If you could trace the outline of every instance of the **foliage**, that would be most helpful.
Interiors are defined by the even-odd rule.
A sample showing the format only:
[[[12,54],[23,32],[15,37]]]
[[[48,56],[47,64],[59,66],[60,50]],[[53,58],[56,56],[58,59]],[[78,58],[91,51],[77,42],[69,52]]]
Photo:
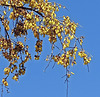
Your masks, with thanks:
[[[26,70],[25,64],[30,58],[31,60],[31,53],[29,53],[29,47],[27,43],[28,40],[27,37],[29,35],[30,31],[30,29],[34,36],[37,40],[35,45],[35,49],[36,55],[34,55],[34,59],[37,60],[39,60],[42,50],[43,38],[48,37],[48,41],[50,42],[52,46],[51,53],[48,57],[47,55],[46,61],[52,62],[50,61],[53,60],[54,60],[54,62],[61,65],[67,70],[67,75],[66,73],[67,78],[68,78],[74,73],[70,71],[70,67],[72,67],[75,63],[76,65],[76,56],[77,54],[83,59],[84,65],[88,65],[89,62],[90,64],[91,59],[90,55],[85,52],[87,51],[84,50],[82,45],[84,37],[83,36],[77,37],[76,34],[76,29],[78,26],[78,24],[71,20],[69,16],[63,16],[59,19],[60,18],[56,16],[56,14],[59,10],[61,7],[66,8],[60,4],[58,4],[54,2],[48,2],[48,0],[4,0],[0,0],[0,6],[3,10],[4,11],[0,11],[1,33],[0,36],[0,51],[2,54],[9,62],[8,66],[4,68],[4,73],[6,76],[7,77],[3,78],[2,82],[5,86],[9,86],[8,85],[7,79],[11,73],[13,75],[12,79],[18,81],[19,77],[19,76],[24,75]],[[57,49],[59,50],[58,54],[55,55],[53,51],[55,50],[53,49]],[[55,43],[59,41],[61,45],[61,47],[58,47]],[[48,63],[48,65],[46,68],[50,65]],[[43,37],[41,40],[41,36]],[[21,40],[19,39],[22,38]],[[4,28],[4,32],[3,30]],[[24,43],[23,41],[24,39]]]

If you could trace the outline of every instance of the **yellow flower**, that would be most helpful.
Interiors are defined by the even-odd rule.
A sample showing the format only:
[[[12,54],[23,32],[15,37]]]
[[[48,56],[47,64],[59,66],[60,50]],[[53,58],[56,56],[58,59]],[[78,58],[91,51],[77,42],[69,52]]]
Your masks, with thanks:
[[[5,82],[5,78],[3,78],[2,81],[3,84]]]
[[[66,47],[69,47],[69,43],[66,43]]]
[[[70,75],[68,72],[67,77],[70,78],[71,74]]]
[[[78,55],[82,58],[83,56],[83,52],[81,51],[77,53],[79,54]]]
[[[67,48],[66,47],[65,43],[63,46],[63,49]]]
[[[8,86],[8,82],[6,81],[5,80],[3,84],[6,86]]]
[[[23,70],[22,73],[23,76],[25,74],[25,70]]]
[[[78,49],[77,48],[76,46],[74,49],[74,50],[76,53]]]
[[[6,15],[6,11],[3,11],[4,15]]]
[[[67,38],[67,42],[70,43],[70,39]]]
[[[58,37],[62,36],[61,35],[61,33],[58,33]]]
[[[74,73],[72,72],[70,73],[74,75]]]
[[[91,57],[90,56],[88,60],[91,61]]]
[[[74,35],[71,35],[70,38],[70,40],[74,39]]]
[[[57,6],[56,11],[59,11],[59,8]]]
[[[59,4],[60,9],[61,8],[61,4]]]
[[[11,68],[7,67],[4,69],[5,75],[8,74],[9,76],[10,69]]]
[[[89,63],[86,61],[84,61],[84,65],[87,65]]]
[[[9,8],[9,12],[11,8],[11,7],[10,5]]]
[[[76,61],[74,59],[73,64],[76,64]]]
[[[16,81],[18,81],[18,75],[14,75],[12,79]]]
[[[36,55],[35,55],[34,59],[37,60],[39,60],[40,56]]]
[[[10,28],[9,29],[9,25],[8,26],[7,24],[6,29],[8,32]]]
[[[82,45],[83,41],[84,40],[80,39],[80,45]]]
[[[76,55],[73,55],[75,61],[76,58]]]

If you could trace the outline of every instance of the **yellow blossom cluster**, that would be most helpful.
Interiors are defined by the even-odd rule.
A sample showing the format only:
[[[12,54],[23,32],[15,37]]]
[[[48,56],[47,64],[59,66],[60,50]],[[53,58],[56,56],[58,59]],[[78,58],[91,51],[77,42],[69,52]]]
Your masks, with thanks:
[[[3,38],[5,37],[1,37],[0,40],[0,51],[2,51],[3,56],[10,62],[9,66],[4,69],[4,74],[8,76],[5,78],[4,78],[3,77],[3,81],[2,81],[5,86],[8,86],[8,82],[5,80],[4,79],[7,79],[7,77],[8,77],[10,73],[15,73],[15,74],[12,79],[16,80],[17,82],[18,78],[18,75],[24,75],[25,73],[25,66],[24,68],[25,61],[26,63],[29,59],[30,58],[31,60],[31,56],[29,52],[28,51],[28,45],[24,46],[22,42],[20,41],[19,41],[14,44],[10,38],[8,39]],[[18,60],[22,58],[19,56],[23,56],[19,54],[21,53],[19,52],[24,52],[26,56],[24,60],[18,65],[20,66],[14,64],[18,63]]]
[[[91,59],[91,57],[87,57],[89,56],[85,53],[84,49],[83,51],[78,52],[78,54],[82,59],[83,57],[84,63],[84,65],[88,65],[86,64],[90,63]]]
[[[70,43],[70,41],[69,37],[65,37],[64,40],[63,45],[63,49],[65,49],[65,48],[69,47]]]
[[[57,56],[53,57],[54,61],[58,63],[56,64],[60,64],[64,66],[65,67],[67,67],[69,64],[70,60],[69,59],[69,55],[67,54],[62,54],[61,56],[55,55]]]
[[[2,25],[4,25],[5,30],[8,31],[9,31],[10,27],[9,26],[9,22],[6,18],[5,20],[2,20]]]
[[[48,2],[48,0],[0,0],[0,5],[1,7],[5,6],[2,14],[0,11],[0,20],[5,30],[5,33],[2,34],[2,28],[1,26],[0,33],[0,50],[2,54],[9,62],[10,63],[9,66],[4,69],[4,73],[7,77],[2,79],[3,84],[6,86],[8,86],[8,82],[6,81],[10,73],[14,74],[13,75],[12,79],[16,81],[18,81],[20,75],[24,75],[26,71],[25,67],[25,63],[30,59],[31,59],[31,55],[29,52],[29,44],[27,44],[27,36],[30,34],[31,30],[35,38],[37,38],[37,40],[35,46],[35,50],[36,54],[34,55],[34,59],[39,61],[42,50],[43,38],[47,38],[48,36],[48,40],[52,46],[51,51],[52,49],[52,52],[48,58],[45,60],[51,62],[51,60],[54,60],[55,63],[63,65],[67,70],[68,72],[66,75],[68,79],[72,74],[75,74],[72,72],[70,72],[70,67],[76,64],[76,60],[77,52],[80,57],[83,58],[85,66],[89,64],[91,60],[91,57],[87,54],[85,52],[82,45],[83,41],[83,37],[77,37],[76,34],[76,29],[78,25],[78,24],[71,20],[69,16],[63,16],[59,18],[56,13],[60,10],[61,7],[64,7],[60,4],[58,4],[54,2]],[[56,54],[54,54],[54,50],[58,49],[60,51]],[[61,47],[58,46],[60,45],[56,45],[56,42],[61,45]],[[25,41],[25,43],[21,42],[23,41],[23,36]],[[44,37],[41,39],[42,35]]]
[[[44,41],[40,40],[37,40],[35,47],[36,50],[35,50],[37,53],[42,51],[42,42]]]
[[[8,86],[8,83],[4,77],[2,80],[2,83],[6,86]]]
[[[15,72],[14,71],[15,69],[16,71],[17,67],[18,66],[14,65],[13,66],[11,69],[11,73]],[[10,65],[9,67],[11,67]]]
[[[7,74],[8,76],[10,72],[10,68],[8,67],[7,66],[4,70],[5,74],[4,72],[5,76]]]
[[[56,64],[60,64],[64,66],[65,68],[70,65],[70,62],[73,67],[73,64],[76,64],[76,53],[78,49],[77,48],[76,46],[74,49],[71,49],[67,51],[68,52],[61,54],[63,55],[57,55],[52,57],[52,59],[56,62],[58,63]]]
[[[1,37],[0,40],[0,50],[1,52],[2,48],[7,50],[10,46],[11,42],[9,39],[7,40],[3,37]]]
[[[36,53],[37,51],[37,55],[35,55],[35,60],[39,60],[39,56],[40,58],[39,54],[41,54],[42,50],[42,42],[44,41],[40,40],[37,40],[36,42],[35,49]]]
[[[15,38],[16,37],[20,36],[21,37],[23,35],[27,35],[27,31],[28,30],[24,29],[24,25],[21,21],[21,19],[16,26],[12,31],[12,35],[14,33]]]
[[[22,42],[20,41],[18,41],[16,46],[15,46],[14,50],[20,52],[22,49],[23,51],[24,46]]]

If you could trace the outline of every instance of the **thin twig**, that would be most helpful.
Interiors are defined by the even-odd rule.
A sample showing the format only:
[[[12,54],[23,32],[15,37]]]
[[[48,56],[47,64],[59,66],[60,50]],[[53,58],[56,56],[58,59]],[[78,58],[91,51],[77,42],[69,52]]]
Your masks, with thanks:
[[[66,93],[66,97],[68,97],[68,77],[66,76],[67,82],[67,88]],[[66,67],[66,74],[67,74],[68,71]]]
[[[52,68],[52,70],[55,66],[56,62],[55,62]]]
[[[44,72],[46,72],[46,70],[49,66],[50,62],[51,62],[52,58],[51,58],[48,64],[43,71]]]
[[[89,69],[89,65],[87,63],[88,73],[90,70]]]
[[[1,97],[3,97],[3,84],[1,84],[1,88],[2,86],[1,91]]]

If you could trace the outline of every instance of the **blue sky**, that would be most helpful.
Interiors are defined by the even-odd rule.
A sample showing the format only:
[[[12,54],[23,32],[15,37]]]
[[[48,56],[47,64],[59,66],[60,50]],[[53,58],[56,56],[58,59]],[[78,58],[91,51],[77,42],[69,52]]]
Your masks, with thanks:
[[[85,36],[83,46],[85,50],[92,54],[93,57],[91,62],[89,65],[90,72],[89,73],[87,67],[83,65],[81,58],[78,58],[77,63],[77,65],[72,68],[73,72],[75,73],[69,80],[69,97],[100,97],[100,61],[99,63],[100,57],[100,32],[100,0],[48,0],[50,1],[54,1],[63,5],[67,7],[69,9],[67,10],[64,9],[60,11],[59,16],[66,15],[70,16],[72,20],[81,25],[77,30],[76,34]],[[48,47],[44,45],[44,46],[41,58],[39,61],[35,61],[33,60],[26,63],[27,70],[25,75],[21,77],[20,78],[19,83],[15,81],[11,80],[8,80],[9,84],[10,92],[8,95],[4,89],[4,97],[66,97],[66,91],[67,85],[68,84],[64,83],[65,78],[61,78],[65,73],[65,69],[61,66],[56,65],[54,69],[52,69],[53,64],[51,63],[49,67],[46,72],[43,72],[47,64],[44,60],[46,54],[49,54],[50,49],[49,45]],[[8,64],[5,60],[5,62],[3,62],[1,60],[0,65],[4,64],[5,67],[7,63]],[[46,40],[45,43],[47,43]],[[2,59],[1,57],[0,60]]]

